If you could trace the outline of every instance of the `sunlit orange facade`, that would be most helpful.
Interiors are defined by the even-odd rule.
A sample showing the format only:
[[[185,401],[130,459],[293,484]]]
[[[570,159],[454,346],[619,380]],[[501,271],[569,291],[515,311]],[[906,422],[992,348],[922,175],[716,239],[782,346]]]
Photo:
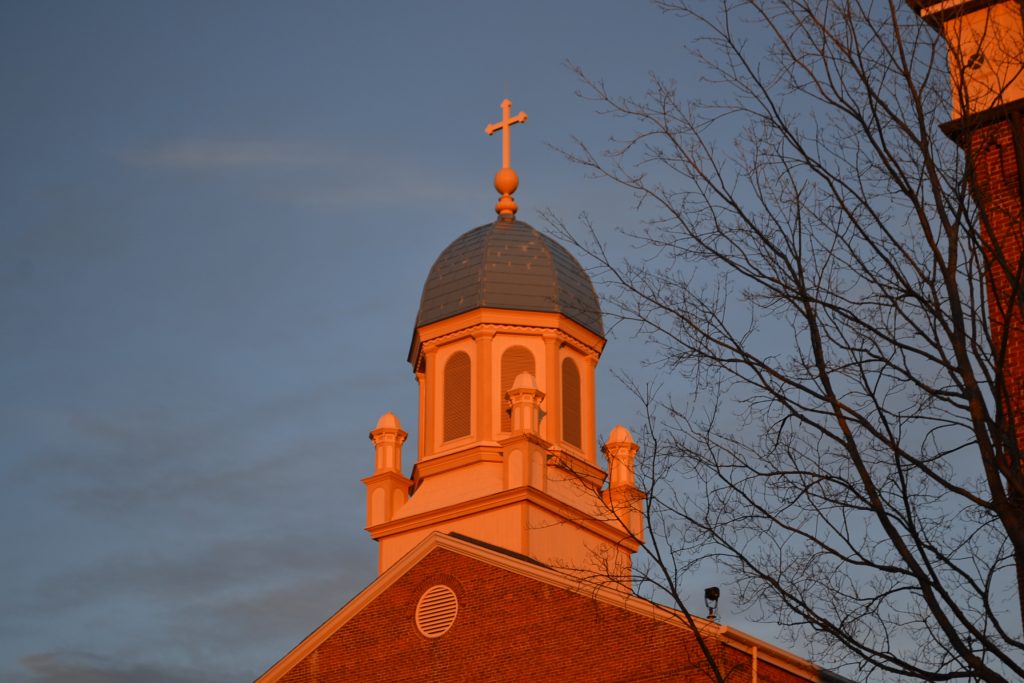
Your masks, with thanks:
[[[643,532],[639,517],[642,500],[631,480],[608,479],[598,459],[594,418],[594,371],[605,340],[560,313],[480,308],[417,328],[411,359],[420,385],[419,452],[409,480],[397,476],[398,457],[368,479],[368,530],[379,545],[381,571],[385,571],[433,531],[456,532],[527,555],[551,565],[605,574],[629,585],[630,556],[638,547]],[[612,489],[633,506],[608,506]],[[573,404],[566,425],[566,392]],[[451,367],[461,363],[462,379]]]
[[[940,30],[948,45],[948,66],[951,79],[951,113],[954,120],[984,113],[1024,98],[1024,13],[1018,0],[909,0],[909,4],[927,21]]]
[[[590,278],[563,246],[516,219],[512,196],[518,181],[508,163],[508,127],[527,118],[512,116],[506,99],[501,122],[487,128],[488,133],[501,129],[505,138],[503,166],[494,184],[501,195],[496,220],[462,234],[438,257],[425,283],[408,358],[420,390],[412,468],[402,462],[408,435],[398,417],[387,412],[370,432],[375,458],[367,458],[367,529],[379,548],[379,578],[270,669],[257,682],[323,683],[341,681],[706,681],[709,670],[692,625],[678,613],[632,596],[632,556],[643,544],[643,496],[635,485],[636,442],[623,426],[609,426],[607,442],[598,448],[595,402],[595,371],[605,344],[602,317]],[[697,617],[696,626],[727,680],[767,683],[823,680],[819,669],[803,659],[730,628]]]

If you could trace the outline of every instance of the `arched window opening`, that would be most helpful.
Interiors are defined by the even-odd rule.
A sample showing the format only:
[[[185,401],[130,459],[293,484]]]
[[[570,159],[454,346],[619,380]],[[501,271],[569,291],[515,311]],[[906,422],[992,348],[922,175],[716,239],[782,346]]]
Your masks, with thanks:
[[[567,357],[562,363],[561,373],[562,395],[562,436],[564,441],[577,447],[581,447],[581,396],[579,371],[575,363]]]
[[[529,350],[521,346],[515,346],[508,348],[501,356],[501,373],[499,403],[502,407],[501,416],[501,432],[507,432],[511,431],[511,417],[509,408],[505,403],[505,395],[511,388],[517,376],[523,372],[527,372],[536,377],[535,363],[534,358]]]
[[[447,441],[470,435],[471,411],[471,364],[469,355],[464,352],[457,352],[451,356],[445,365],[444,372],[444,413],[443,440]]]

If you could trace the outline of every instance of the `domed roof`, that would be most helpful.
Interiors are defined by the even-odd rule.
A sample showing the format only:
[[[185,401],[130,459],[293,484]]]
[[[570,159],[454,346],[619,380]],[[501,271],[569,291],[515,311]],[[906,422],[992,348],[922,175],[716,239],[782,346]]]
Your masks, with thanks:
[[[376,429],[401,429],[401,425],[399,420],[392,411],[388,411],[380,418],[376,426]]]
[[[621,425],[616,425],[609,434],[608,441],[609,444],[618,443],[633,443],[633,440],[629,430]]]
[[[590,278],[572,255],[556,241],[523,222],[499,220],[468,231],[451,243],[435,261],[425,282],[416,324],[416,328],[481,307],[518,310],[561,313],[596,334],[604,336],[600,307]]]

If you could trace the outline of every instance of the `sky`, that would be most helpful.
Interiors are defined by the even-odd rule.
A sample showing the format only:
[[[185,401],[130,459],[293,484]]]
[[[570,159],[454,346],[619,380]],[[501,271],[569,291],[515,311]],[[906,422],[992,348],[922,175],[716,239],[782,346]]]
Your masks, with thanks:
[[[543,228],[539,211],[548,210],[572,223],[586,210],[604,235],[638,223],[629,195],[587,175],[556,152],[575,136],[601,147],[622,125],[579,96],[569,60],[623,94],[642,94],[652,70],[698,92],[688,53],[689,27],[642,2],[579,0],[517,2],[74,2],[0,1],[0,548],[0,680],[13,683],[246,681],[255,678],[375,578],[377,549],[365,531],[364,477],[372,472],[373,448],[366,435],[383,412],[395,411],[415,443],[417,384],[406,359],[422,285],[435,256],[462,232],[493,219],[492,175],[501,163],[500,139],[483,133],[507,95],[530,119],[512,130],[512,164],[520,175],[519,218]],[[643,342],[613,330],[598,372],[598,436],[620,423],[638,425],[637,406],[612,376],[614,371],[642,373]]]

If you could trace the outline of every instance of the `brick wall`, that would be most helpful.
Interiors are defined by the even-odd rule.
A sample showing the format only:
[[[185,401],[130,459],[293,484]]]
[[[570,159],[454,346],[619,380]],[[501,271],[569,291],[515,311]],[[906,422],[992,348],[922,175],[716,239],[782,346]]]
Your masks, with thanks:
[[[706,663],[691,632],[566,589],[546,584],[445,549],[435,549],[305,658],[281,680],[293,683],[356,681],[711,681]],[[419,634],[414,623],[414,610],[423,591],[437,584],[449,585],[458,596],[459,613],[449,632],[432,640]],[[734,648],[712,641],[712,646],[729,681],[751,681],[750,656]],[[804,679],[761,660],[758,667],[759,683],[787,683]]]
[[[961,142],[973,164],[971,180],[979,210],[979,228],[985,256],[991,333],[997,373],[1002,382],[995,387],[997,403],[1005,412],[1006,426],[1016,434],[1016,443],[1021,444],[1024,437],[1024,315],[1024,292],[1021,288],[1022,258],[1024,254],[1022,212],[1022,193],[1020,161],[1024,133],[1019,112],[1009,111],[1005,117],[979,125],[976,129],[964,132]]]

